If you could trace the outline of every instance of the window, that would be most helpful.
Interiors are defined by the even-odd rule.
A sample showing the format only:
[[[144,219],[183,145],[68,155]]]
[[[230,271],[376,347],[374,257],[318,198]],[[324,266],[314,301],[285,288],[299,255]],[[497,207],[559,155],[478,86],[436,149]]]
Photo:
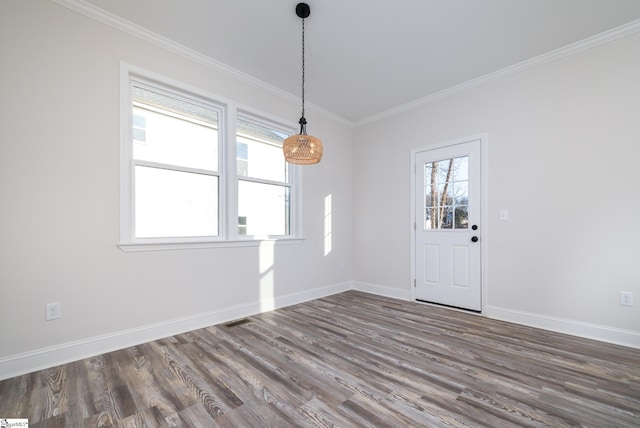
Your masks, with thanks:
[[[174,82],[167,84],[156,78],[152,80],[128,67],[123,68],[123,110],[121,198],[121,248],[128,250],[159,249],[245,243],[265,239],[292,239],[298,236],[295,220],[296,204],[295,168],[284,161],[281,143],[293,131],[254,113],[241,111],[231,102],[224,103]],[[232,129],[237,133],[233,136],[224,131]]]
[[[238,163],[240,164],[240,153],[244,156],[242,168],[238,167],[238,214],[243,220],[243,224],[239,224],[239,234],[243,234],[255,236],[284,236],[289,235],[290,227],[290,186],[288,178],[288,168],[283,155],[282,149],[283,141],[288,135],[272,128],[247,119],[237,119],[237,141]]]
[[[204,237],[215,237],[219,235],[219,218],[218,111],[214,108],[164,94],[156,89],[149,89],[135,83],[132,87],[133,142],[134,214],[133,230],[135,238]],[[141,142],[136,133],[139,123],[144,123],[145,138]]]

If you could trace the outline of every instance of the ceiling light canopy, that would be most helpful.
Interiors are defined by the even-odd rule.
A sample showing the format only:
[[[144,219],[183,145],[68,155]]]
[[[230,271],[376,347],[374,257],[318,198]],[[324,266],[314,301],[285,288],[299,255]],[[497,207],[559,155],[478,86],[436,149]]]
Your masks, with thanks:
[[[299,3],[296,7],[296,15],[302,19],[302,112],[299,120],[300,128],[300,132],[285,139],[283,143],[283,150],[286,161],[293,164],[306,165],[315,164],[321,161],[323,151],[323,146],[321,140],[313,136],[307,134],[306,129],[307,122],[304,116],[305,108],[305,20],[310,14],[310,8],[308,4],[304,3]]]

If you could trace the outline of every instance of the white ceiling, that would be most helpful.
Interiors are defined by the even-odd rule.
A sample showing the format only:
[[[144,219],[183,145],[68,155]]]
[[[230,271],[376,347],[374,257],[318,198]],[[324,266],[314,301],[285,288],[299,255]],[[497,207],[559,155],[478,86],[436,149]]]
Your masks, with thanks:
[[[640,19],[640,0],[308,0],[312,15],[306,19],[306,101],[355,123],[433,94]],[[89,3],[296,96],[300,95],[301,20],[294,13],[297,0],[85,0]]]

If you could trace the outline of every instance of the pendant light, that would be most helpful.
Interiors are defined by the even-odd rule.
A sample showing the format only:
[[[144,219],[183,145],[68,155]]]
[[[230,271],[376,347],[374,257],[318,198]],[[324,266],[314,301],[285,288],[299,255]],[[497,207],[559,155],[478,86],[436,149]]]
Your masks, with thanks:
[[[310,14],[310,8],[308,4],[304,3],[299,3],[296,7],[296,15],[302,19],[302,113],[299,122],[300,126],[300,130],[299,134],[293,135],[284,140],[283,145],[283,150],[286,161],[293,164],[306,165],[315,164],[321,161],[323,152],[323,148],[321,140],[306,133],[306,126],[307,122],[304,116],[305,94],[305,28],[304,26],[305,20]]]

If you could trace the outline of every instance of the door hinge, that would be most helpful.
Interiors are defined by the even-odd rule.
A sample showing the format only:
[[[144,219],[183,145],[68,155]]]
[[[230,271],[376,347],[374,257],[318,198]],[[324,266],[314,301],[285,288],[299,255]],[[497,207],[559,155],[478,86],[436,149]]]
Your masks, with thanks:
[[[416,231],[416,223],[414,220],[414,226],[413,224],[414,228],[414,231]]]
[[[414,279],[414,288],[416,288],[417,284],[416,283],[416,279]]]

